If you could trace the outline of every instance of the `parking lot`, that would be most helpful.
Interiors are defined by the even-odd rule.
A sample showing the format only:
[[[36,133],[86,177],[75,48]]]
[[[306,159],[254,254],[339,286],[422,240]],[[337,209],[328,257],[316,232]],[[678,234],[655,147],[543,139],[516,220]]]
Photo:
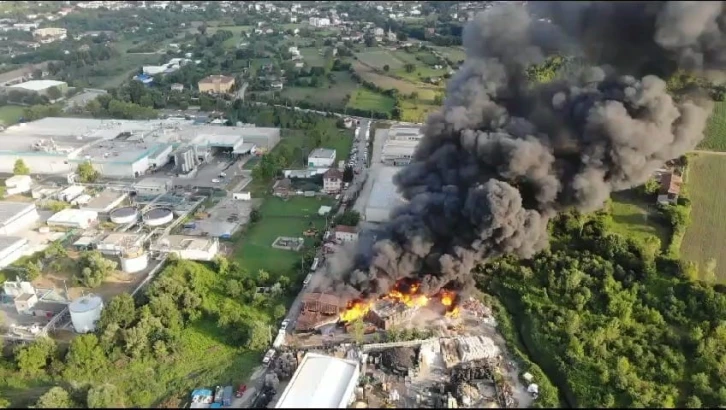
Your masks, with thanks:
[[[194,221],[194,228],[184,228],[182,233],[188,235],[222,237],[234,234],[239,228],[249,222],[249,216],[254,206],[259,205],[260,199],[255,199],[247,201],[239,200],[234,200],[231,196],[227,196],[216,205],[207,211],[209,215],[207,218]]]
[[[173,178],[174,185],[181,186],[212,188],[225,188],[225,182],[226,182],[241,174],[241,164],[246,161],[246,158],[242,158],[236,161],[230,157],[223,154],[213,158],[208,162],[199,166],[197,173],[192,177],[177,177]],[[226,177],[220,177],[220,173],[225,173]]]

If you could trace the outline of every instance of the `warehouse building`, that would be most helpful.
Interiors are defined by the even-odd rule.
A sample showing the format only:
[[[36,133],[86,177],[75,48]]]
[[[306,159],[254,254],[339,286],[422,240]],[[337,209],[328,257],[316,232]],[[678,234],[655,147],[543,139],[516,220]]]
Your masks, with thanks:
[[[216,151],[222,151],[240,155],[248,154],[256,150],[270,150],[281,140],[279,128],[237,127],[224,127],[196,123],[192,120],[174,119],[137,121],[67,118],[48,117],[40,120],[11,126],[0,132],[0,172],[12,173],[15,161],[22,158],[34,174],[68,174],[74,172],[81,163],[90,162],[103,176],[117,178],[135,178],[161,167],[176,157],[175,152],[192,148],[205,156]]]
[[[336,149],[316,148],[309,154],[308,159],[308,167],[313,168],[325,168],[333,166],[336,158]]]
[[[145,196],[154,196],[167,193],[172,189],[173,184],[170,178],[147,177],[133,185],[133,189],[138,195]]]
[[[274,408],[347,408],[354,398],[354,391],[359,379],[360,370],[358,361],[342,359],[315,353],[307,353],[301,362],[276,404]]]
[[[3,269],[13,263],[24,255],[27,248],[28,250],[28,240],[24,238],[9,236],[0,236],[0,269]]]
[[[40,218],[34,203],[0,201],[0,235],[5,235],[10,236],[19,231],[27,228],[35,224]]]
[[[381,156],[381,162],[387,165],[396,166],[403,166],[409,164],[418,144],[423,136],[420,129],[416,127],[393,127],[388,130],[386,140],[382,149]]]
[[[12,90],[17,90],[34,93],[39,95],[48,96],[48,93],[51,88],[57,88],[61,96],[67,92],[68,86],[66,82],[53,80],[32,80],[14,85],[8,88]]]
[[[381,167],[375,177],[371,191],[366,203],[364,211],[364,217],[367,222],[380,223],[388,220],[391,212],[394,208],[405,203],[397,188],[393,182],[393,178],[400,168],[392,167]]]
[[[129,196],[124,192],[107,189],[94,197],[86,204],[80,207],[80,209],[100,213],[108,213],[118,206]]]
[[[67,208],[60,211],[49,218],[46,223],[49,226],[86,229],[95,223],[98,218],[98,213],[96,212],[84,210]]]
[[[219,243],[218,238],[203,238],[180,235],[167,235],[151,245],[150,250],[164,254],[174,253],[181,259],[203,261],[211,261],[217,254],[219,250]]]

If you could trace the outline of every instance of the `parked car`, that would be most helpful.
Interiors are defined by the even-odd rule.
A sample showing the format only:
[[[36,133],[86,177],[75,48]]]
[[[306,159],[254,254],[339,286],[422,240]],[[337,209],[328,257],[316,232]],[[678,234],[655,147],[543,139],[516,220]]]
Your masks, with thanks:
[[[282,330],[286,330],[287,327],[289,323],[289,320],[287,319],[282,322],[281,327],[280,329]]]
[[[242,397],[246,391],[247,387],[245,384],[241,384],[236,392],[235,396],[238,398]]]

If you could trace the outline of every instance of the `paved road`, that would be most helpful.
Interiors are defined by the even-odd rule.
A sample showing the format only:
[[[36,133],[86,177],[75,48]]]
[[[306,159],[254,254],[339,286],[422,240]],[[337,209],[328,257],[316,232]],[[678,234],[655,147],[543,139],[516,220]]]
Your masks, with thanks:
[[[233,398],[230,408],[249,408],[253,403],[255,398],[263,385],[267,369],[266,367],[261,366],[256,368],[246,385],[247,389],[241,398]],[[240,386],[233,386],[236,389]]]

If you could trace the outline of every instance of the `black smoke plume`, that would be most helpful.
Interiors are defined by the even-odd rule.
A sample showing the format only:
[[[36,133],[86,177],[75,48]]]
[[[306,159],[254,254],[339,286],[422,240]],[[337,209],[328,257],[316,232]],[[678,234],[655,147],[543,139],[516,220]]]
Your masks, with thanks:
[[[702,138],[711,102],[695,97],[673,99],[660,76],[667,76],[680,68],[705,73],[720,69],[726,61],[723,2],[533,2],[530,11],[520,6],[500,5],[483,12],[466,26],[462,36],[468,59],[449,83],[443,108],[429,117],[412,163],[399,172],[394,180],[407,203],[392,212],[390,220],[374,232],[375,242],[360,244],[353,267],[343,274],[343,282],[364,298],[387,292],[400,278],[421,279],[423,291],[431,294],[442,288],[466,289],[472,285],[471,270],[485,259],[505,253],[528,259],[548,245],[547,222],[556,212],[573,207],[585,211],[600,209],[611,193],[643,184],[662,164],[691,150]],[[528,81],[524,70],[556,53],[572,56],[585,63],[565,77],[539,86]]]

